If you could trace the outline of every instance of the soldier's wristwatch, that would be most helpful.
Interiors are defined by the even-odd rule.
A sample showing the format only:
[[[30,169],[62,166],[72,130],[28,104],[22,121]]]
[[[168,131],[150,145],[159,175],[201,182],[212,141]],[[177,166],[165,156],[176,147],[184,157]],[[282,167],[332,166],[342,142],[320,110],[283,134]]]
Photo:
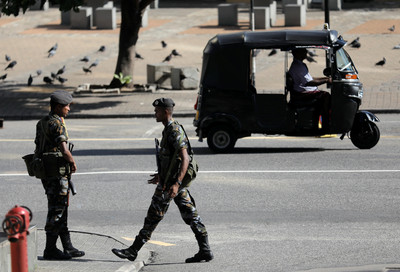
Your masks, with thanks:
[[[180,187],[182,184],[182,182],[177,179],[176,182],[177,183],[178,183]]]

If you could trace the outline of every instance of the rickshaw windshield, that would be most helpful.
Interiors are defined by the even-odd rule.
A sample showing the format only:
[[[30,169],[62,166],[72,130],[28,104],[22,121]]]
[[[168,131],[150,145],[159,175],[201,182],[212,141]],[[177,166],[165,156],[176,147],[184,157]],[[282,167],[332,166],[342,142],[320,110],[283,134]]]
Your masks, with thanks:
[[[347,53],[343,48],[340,48],[336,53],[336,59],[337,69],[341,72],[351,72],[355,73],[357,72],[355,67],[353,64],[351,59]]]

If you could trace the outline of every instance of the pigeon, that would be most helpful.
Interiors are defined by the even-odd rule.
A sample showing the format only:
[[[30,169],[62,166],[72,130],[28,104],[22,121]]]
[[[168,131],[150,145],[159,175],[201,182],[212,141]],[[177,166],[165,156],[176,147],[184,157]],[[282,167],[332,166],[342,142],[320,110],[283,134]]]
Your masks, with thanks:
[[[310,63],[314,62],[318,63],[317,62],[313,57],[309,56],[308,57],[307,55],[306,60],[310,62]]]
[[[135,52],[135,58],[140,59],[144,59],[139,53]]]
[[[58,70],[56,74],[57,76],[63,74],[65,71],[66,66],[64,65],[63,67]]]
[[[98,49],[98,52],[104,52],[106,49],[107,48],[103,45],[99,47],[101,48]]]
[[[394,25],[388,29],[389,31],[394,32],[395,30],[395,25]]]
[[[47,84],[52,84],[53,83],[53,79],[47,76],[46,75],[43,79],[43,81]]]
[[[42,70],[38,69],[36,72],[37,76],[40,76],[42,74]]]
[[[350,45],[352,48],[360,48],[361,47],[361,43],[357,41]]]
[[[11,57],[6,54],[5,57],[5,59],[7,62],[11,61]]]
[[[170,54],[166,57],[165,58],[162,62],[169,62],[171,60],[172,56],[172,54]]]
[[[30,86],[32,85],[33,79],[32,75],[30,75],[28,79],[27,85]]]
[[[171,53],[173,56],[183,56],[179,53],[178,53],[176,49],[173,49]]]
[[[386,60],[384,56],[383,59],[376,63],[375,65],[378,66],[383,66],[386,62]]]
[[[276,54],[277,54],[277,50],[276,49],[272,49],[270,53],[269,52],[268,56],[272,56]]]
[[[6,70],[10,68],[12,69],[17,63],[17,61],[12,61],[12,63],[11,61],[5,69]]]
[[[163,40],[161,42],[162,47],[165,48],[167,47],[167,43]]]
[[[56,73],[51,72],[51,78],[55,79],[57,77]]]
[[[100,60],[96,59],[95,62],[94,62],[87,68],[89,69],[93,67],[96,67],[98,65],[99,61]]]
[[[58,44],[57,43],[51,47],[47,52],[50,53],[52,51],[56,51],[58,47]]]
[[[86,63],[90,61],[90,58],[88,56],[85,56],[81,59],[79,60]]]
[[[355,39],[350,43],[348,44],[351,46],[352,46],[359,43],[359,41],[360,37],[358,37]]]
[[[92,72],[89,68],[83,67],[83,72],[84,70],[85,74],[89,73],[93,73]]]
[[[7,76],[7,74],[3,74],[5,75],[0,76],[0,80],[5,80]]]
[[[317,54],[315,49],[313,50],[307,50],[307,54],[312,57],[315,57],[319,55]]]
[[[395,49],[400,49],[400,44],[396,45],[392,48]]]
[[[57,50],[52,50],[48,52],[48,58],[49,58],[55,55],[56,51]]]
[[[66,81],[68,80],[66,78],[58,77],[57,80],[62,84]]]

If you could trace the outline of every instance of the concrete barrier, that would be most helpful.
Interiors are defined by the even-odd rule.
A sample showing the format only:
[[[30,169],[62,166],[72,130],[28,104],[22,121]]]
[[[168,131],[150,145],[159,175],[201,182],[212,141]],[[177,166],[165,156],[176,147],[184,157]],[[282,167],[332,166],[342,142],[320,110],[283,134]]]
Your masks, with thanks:
[[[285,13],[285,9],[286,5],[290,5],[294,4],[297,5],[301,5],[303,4],[303,0],[282,0],[282,12]]]
[[[12,271],[11,268],[11,260],[10,243],[7,239],[7,235],[4,232],[0,231],[0,272],[8,272]],[[35,272],[35,266],[37,259],[37,229],[35,225],[34,225],[29,228],[29,235],[27,236],[28,252],[28,268],[29,272]]]
[[[97,17],[95,13],[96,9],[100,7],[104,7],[106,5],[111,5],[112,8],[113,6],[113,2],[108,0],[88,0],[84,1],[86,2],[85,6],[90,7],[91,7],[93,11],[92,16],[92,26],[97,26]]]
[[[269,7],[254,7],[254,11],[255,29],[266,29],[270,28],[270,12]]]
[[[276,26],[277,14],[277,5],[276,1],[272,1],[270,5],[269,4],[270,18],[270,25],[271,27]]]
[[[177,90],[186,90],[197,89],[199,85],[200,73],[198,69],[194,67],[177,67],[175,68],[171,68],[171,83],[172,89]]]
[[[329,2],[329,10],[341,10],[342,8],[342,0],[331,0],[327,1]],[[324,11],[325,7],[325,1],[322,1],[322,8]]]
[[[152,84],[156,84],[161,87],[170,87],[171,85],[171,73],[172,65],[171,65],[164,63],[159,63],[155,64],[147,64],[147,83]]]
[[[159,5],[159,0],[155,0],[150,4],[150,8],[154,9],[158,9]]]
[[[71,11],[71,28],[80,29],[91,29],[93,25],[93,11],[92,7],[80,7],[78,12]]]
[[[98,29],[116,29],[117,25],[116,18],[116,8],[114,7],[108,8],[110,7],[100,7],[95,9],[97,10],[95,11],[97,20],[97,25],[96,25]]]
[[[60,12],[61,16],[61,25],[68,25],[68,27],[71,23],[71,11],[62,11]]]
[[[49,9],[49,3],[47,0],[44,4],[42,8],[40,7],[41,3],[41,1],[39,0],[37,0],[35,4],[29,7],[30,10],[43,10],[45,11]]]
[[[304,5],[303,5],[290,4],[285,6],[285,26],[305,26],[306,24],[306,10]]]
[[[238,24],[238,8],[237,4],[219,4],[218,7],[218,25],[221,26],[237,26]]]

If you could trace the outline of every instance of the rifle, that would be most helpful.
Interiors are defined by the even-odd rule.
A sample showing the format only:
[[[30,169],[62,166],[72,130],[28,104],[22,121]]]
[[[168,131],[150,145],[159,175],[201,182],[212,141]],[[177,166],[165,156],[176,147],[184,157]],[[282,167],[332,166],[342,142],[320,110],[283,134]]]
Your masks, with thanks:
[[[71,176],[71,171],[70,171],[67,177],[68,179],[68,186],[74,196],[77,192],[76,189],[73,182],[72,183]],[[74,146],[74,144],[70,142],[68,148],[71,153],[72,153]]]

